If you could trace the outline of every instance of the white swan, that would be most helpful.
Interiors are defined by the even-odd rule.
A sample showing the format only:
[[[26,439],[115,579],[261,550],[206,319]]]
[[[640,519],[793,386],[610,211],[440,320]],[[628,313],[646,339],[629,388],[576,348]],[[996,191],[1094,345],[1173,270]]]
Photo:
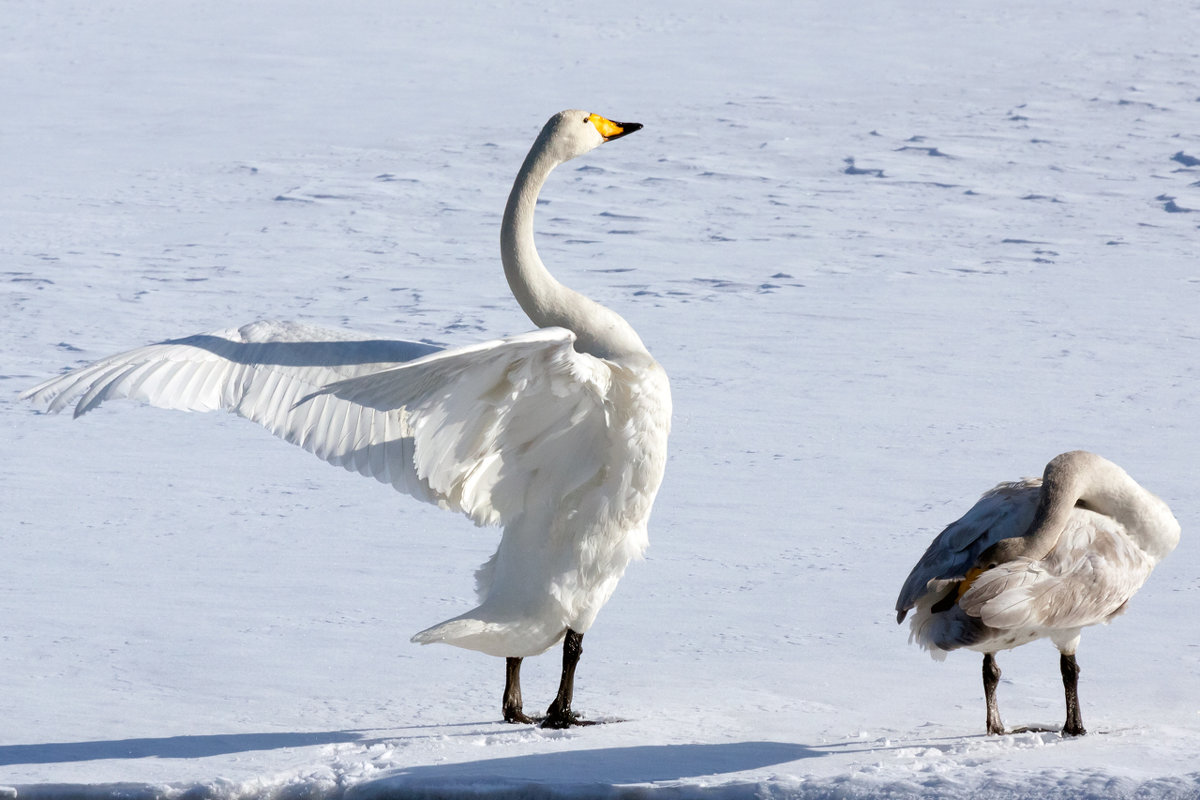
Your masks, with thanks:
[[[574,672],[583,638],[629,563],[647,548],[647,520],[664,472],[671,408],[668,379],[630,325],[616,313],[563,286],[548,273],[534,246],[533,219],[538,192],[555,166],[642,127],[570,109],[552,117],[536,139],[517,176],[506,207],[501,232],[502,259],[509,285],[522,308],[541,331],[444,351],[419,343],[373,340],[292,323],[267,322],[141,347],[51,379],[22,394],[55,412],[73,404],[77,417],[110,398],[129,397],[160,407],[198,411],[224,409],[253,420],[332,463],[391,484],[400,491],[465,514],[478,524],[503,525],[498,551],[475,573],[480,606],[413,636],[420,643],[444,642],[508,659],[503,711],[506,721],[530,722],[522,709],[519,680],[520,660],[565,641],[560,689],[542,724],[558,728],[582,722],[571,708]]]
[[[1082,628],[1106,621],[1121,613],[1157,563],[1177,545],[1181,528],[1165,503],[1141,487],[1119,466],[1093,453],[1076,451],[1058,455],[1046,466],[1043,478],[1004,483],[987,492],[962,518],[948,526],[933,541],[904,584],[896,604],[898,623],[915,607],[910,637],[941,661],[948,651],[964,647],[984,653],[983,674],[989,735],[1004,733],[994,693],[1000,676],[993,654],[1045,637],[1059,648],[1067,711],[1063,734],[1084,735],[1077,694],[1078,666],[1074,657]]]

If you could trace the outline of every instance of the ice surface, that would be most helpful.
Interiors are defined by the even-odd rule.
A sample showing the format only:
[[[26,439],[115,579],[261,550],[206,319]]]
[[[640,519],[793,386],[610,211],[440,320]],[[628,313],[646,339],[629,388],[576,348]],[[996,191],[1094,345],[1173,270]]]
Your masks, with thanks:
[[[536,3],[92,3],[55,0],[6,8],[0,64],[0,292],[3,527],[0,531],[0,783],[23,796],[230,797],[447,796],[882,797],[1197,797],[1200,785],[1200,558],[1194,545],[1200,324],[1200,71],[1193,0],[988,2]],[[496,535],[316,460],[230,415],[185,415],[114,403],[80,420],[40,416],[16,394],[60,369],[146,343],[274,317],[453,345],[527,330],[498,267],[498,221],[514,173],[544,119],[564,107],[584,107],[646,128],[558,170],[544,193],[537,224],[542,257],[563,281],[622,312],[672,375],[676,412],[671,459],[652,522],[650,555],[632,568],[585,641],[575,700],[582,712],[613,724],[555,733],[498,723],[502,664],[472,652],[408,644],[411,633],[472,606],[472,571],[493,550]],[[1037,733],[987,738],[976,655],[932,663],[893,621],[895,592],[931,537],[996,482],[1037,473],[1052,455],[1076,447],[1105,454],[1174,507],[1184,538],[1114,625],[1085,631],[1079,655],[1085,739]],[[1062,694],[1054,648],[1044,642],[1002,656],[1001,710],[1008,724],[1062,725]],[[558,661],[550,654],[526,663],[525,698],[532,709],[550,702]]]

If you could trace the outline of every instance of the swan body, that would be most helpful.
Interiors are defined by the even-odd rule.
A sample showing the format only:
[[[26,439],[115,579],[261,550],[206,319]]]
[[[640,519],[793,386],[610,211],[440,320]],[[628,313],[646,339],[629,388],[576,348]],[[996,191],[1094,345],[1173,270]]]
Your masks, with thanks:
[[[1117,465],[1093,453],[1074,451],[1058,456],[1048,463],[1042,478],[1003,483],[988,492],[960,519],[950,525],[934,539],[903,585],[896,604],[898,623],[913,611],[910,638],[940,661],[951,650],[966,648],[985,653],[984,674],[989,733],[1003,733],[993,694],[1000,675],[993,654],[1046,637],[1060,650],[1068,708],[1067,734],[1083,734],[1073,682],[1079,670],[1074,658],[1082,629],[1118,616],[1160,560],[1177,545],[1181,528],[1165,503],[1139,485]]]
[[[501,227],[501,257],[513,294],[539,330],[525,334],[447,350],[414,342],[384,341],[287,322],[262,322],[135,349],[52,378],[22,394],[53,413],[72,406],[77,417],[112,398],[129,398],[166,408],[194,411],[227,410],[247,418],[328,461],[376,479],[417,498],[466,515],[477,524],[504,526],[498,550],[476,573],[479,606],[413,636],[420,643],[442,642],[509,659],[504,716],[520,722],[519,661],[565,640],[577,661],[580,642],[630,562],[647,548],[647,520],[664,472],[671,408],[668,378],[629,324],[616,313],[562,285],[548,273],[533,243],[533,215],[538,193],[554,166],[641,127],[570,109],[552,117],[538,136],[514,183]],[[569,709],[573,661],[546,722],[559,727],[579,721]]]

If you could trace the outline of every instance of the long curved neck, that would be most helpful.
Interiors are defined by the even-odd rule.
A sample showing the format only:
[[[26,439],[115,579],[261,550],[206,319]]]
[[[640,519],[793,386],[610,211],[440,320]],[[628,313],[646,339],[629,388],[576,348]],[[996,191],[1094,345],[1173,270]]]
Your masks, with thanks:
[[[1029,534],[1023,539],[1024,555],[1036,559],[1042,558],[1055,546],[1074,508],[1082,506],[1112,519],[1144,550],[1155,558],[1160,558],[1175,547],[1179,534],[1179,526],[1164,502],[1140,486],[1118,466],[1099,456],[1081,451],[1076,451],[1058,456],[1048,464],[1044,475],[1042,495]]]
[[[538,195],[549,174],[561,161],[554,157],[544,135],[539,137],[525,159],[512,188],[505,210],[501,231],[501,251],[505,274],[513,294],[524,311],[538,327],[560,326],[576,334],[575,349],[601,358],[614,359],[637,355],[648,355],[645,346],[631,326],[615,312],[558,282],[548,271],[539,256],[534,242],[533,221]]]
[[[1022,555],[1035,560],[1041,560],[1054,548],[1062,534],[1078,499],[1078,494],[1072,488],[1047,478],[1043,480],[1042,490],[1035,516],[1030,526],[1030,533],[1019,540]]]

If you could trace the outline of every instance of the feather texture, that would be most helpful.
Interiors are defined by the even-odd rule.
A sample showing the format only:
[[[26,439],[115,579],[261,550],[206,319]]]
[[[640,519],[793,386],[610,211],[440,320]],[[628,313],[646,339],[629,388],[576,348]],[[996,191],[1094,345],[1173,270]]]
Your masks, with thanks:
[[[506,657],[531,656],[562,640],[568,629],[582,636],[612,592],[630,560],[641,555],[647,544],[646,524],[665,466],[671,407],[669,381],[630,325],[621,316],[557,282],[542,264],[533,241],[533,216],[539,191],[554,166],[641,127],[571,110],[555,115],[543,129],[515,180],[501,229],[501,257],[513,295],[540,330],[518,336],[444,350],[426,344],[368,339],[294,323],[263,322],[138,348],[52,378],[22,395],[53,412],[73,408],[77,417],[112,399],[128,398],[164,408],[193,411],[227,410],[253,421],[332,464],[374,478],[414,497],[464,514],[478,525],[503,525],[498,552],[475,573],[480,606],[416,636],[416,642],[441,641]],[[560,709],[557,722],[569,724],[572,717]]]
[[[1053,487],[1044,479],[1032,478],[1000,485],[988,492],[961,518],[940,532],[911,571],[900,592],[896,606],[899,622],[914,608],[910,637],[938,658],[960,646],[992,653],[1047,636],[1072,653],[1081,628],[1107,621],[1122,611],[1158,562],[1178,541],[1180,527],[1165,504],[1137,484],[1115,464],[1089,453],[1075,452],[1057,457],[1047,468],[1047,476],[1055,476]],[[1070,475],[1065,486],[1059,474]],[[1014,555],[1000,557],[1001,548]]]

